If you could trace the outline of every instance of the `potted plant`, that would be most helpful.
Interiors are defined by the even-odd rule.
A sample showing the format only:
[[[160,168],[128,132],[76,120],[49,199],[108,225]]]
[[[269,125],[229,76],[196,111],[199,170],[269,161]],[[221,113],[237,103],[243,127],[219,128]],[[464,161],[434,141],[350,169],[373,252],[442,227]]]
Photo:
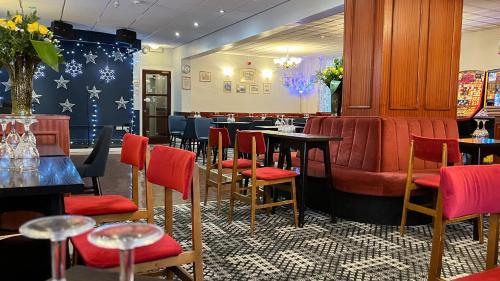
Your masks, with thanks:
[[[18,116],[30,116],[31,112],[33,85],[33,75],[38,64],[42,61],[57,72],[59,64],[64,62],[59,50],[56,46],[57,40],[53,38],[53,33],[45,26],[38,22],[36,11],[28,14],[23,13],[14,15],[7,13],[7,18],[0,18],[0,67],[5,66],[9,74],[11,88],[12,114]]]
[[[316,76],[318,80],[322,82],[330,89],[331,95],[331,107],[332,113],[336,116],[340,116],[341,112],[342,102],[342,82],[344,69],[343,68],[343,60],[340,58],[335,58],[333,61],[333,65],[328,67],[322,71],[319,71]]]

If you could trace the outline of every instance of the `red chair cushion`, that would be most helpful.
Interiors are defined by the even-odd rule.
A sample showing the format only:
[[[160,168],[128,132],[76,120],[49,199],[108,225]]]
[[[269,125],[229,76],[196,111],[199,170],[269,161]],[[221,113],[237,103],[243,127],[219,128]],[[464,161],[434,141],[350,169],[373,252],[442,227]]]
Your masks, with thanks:
[[[418,158],[424,160],[435,162],[442,162],[442,158],[443,144],[446,143],[447,145],[447,158],[449,162],[457,163],[461,161],[461,156],[459,148],[459,144],[457,139],[430,138],[418,136],[412,134],[411,138],[414,142],[414,155]]]
[[[121,162],[127,164],[134,166],[141,170],[144,168],[146,154],[149,138],[132,134],[126,133],[123,138],[123,141],[121,153]]]
[[[469,165],[465,166],[461,166],[445,167],[440,170],[443,202],[443,214],[445,218],[450,219],[474,214],[495,213],[500,213],[500,188],[500,181],[499,177],[500,173],[500,165]]]
[[[414,183],[419,186],[426,187],[435,188],[439,188],[440,184],[440,176],[438,175],[433,176],[421,177],[414,180]]]
[[[104,195],[100,196],[72,196],[64,198],[65,210],[65,214],[93,216],[97,215],[114,214],[134,212],[138,210],[138,206],[132,201],[125,197],[118,195]]]
[[[497,268],[474,274],[462,278],[456,279],[454,280],[456,281],[496,281],[500,280],[500,269],[498,266]]]
[[[227,148],[231,146],[231,142],[229,134],[227,128],[218,128],[210,127],[209,131],[210,141],[212,147],[218,147],[218,141],[219,133],[221,133],[222,139],[222,146],[223,148]]]
[[[262,132],[248,131],[238,131],[237,133],[238,151],[240,153],[246,153],[251,154],[252,152],[252,138],[255,137],[256,143],[256,154],[265,154],[266,152],[266,147],[264,139],[264,136]]]
[[[271,167],[263,167],[265,168],[260,168],[256,169],[256,178],[260,180],[275,180],[294,177],[298,176],[297,172]],[[252,170],[247,170],[242,172],[242,176],[243,175],[247,177],[252,177]]]
[[[183,194],[183,198],[184,200],[188,199],[190,193],[196,154],[192,152],[171,147],[163,146],[155,146],[152,151],[148,170],[147,171],[147,179],[152,183],[175,190]]]
[[[111,268],[120,266],[119,255],[119,249],[106,249],[95,246],[88,241],[87,236],[89,232],[88,232],[81,235],[71,238],[71,242],[77,250],[85,265],[98,268]],[[182,253],[183,250],[180,244],[171,237],[165,234],[162,239],[152,245],[136,248],[134,253],[135,259],[135,264],[162,259],[170,257],[177,256]]]

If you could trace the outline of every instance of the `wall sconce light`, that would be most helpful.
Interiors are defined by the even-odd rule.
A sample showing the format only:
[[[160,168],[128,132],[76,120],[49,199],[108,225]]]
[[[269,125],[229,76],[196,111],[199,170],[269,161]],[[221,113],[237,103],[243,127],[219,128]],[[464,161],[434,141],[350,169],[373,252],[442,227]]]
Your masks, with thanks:
[[[263,78],[268,80],[272,78],[273,74],[273,71],[269,69],[266,69],[262,71],[262,76]]]
[[[223,67],[223,72],[224,76],[229,77],[233,75],[233,68],[229,67],[225,67],[224,69]]]

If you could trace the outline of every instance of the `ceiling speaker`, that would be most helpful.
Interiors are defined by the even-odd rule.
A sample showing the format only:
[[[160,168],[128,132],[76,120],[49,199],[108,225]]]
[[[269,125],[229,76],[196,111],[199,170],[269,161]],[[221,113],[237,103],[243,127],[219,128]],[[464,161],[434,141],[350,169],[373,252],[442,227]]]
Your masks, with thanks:
[[[135,43],[136,39],[136,32],[130,30],[124,29],[118,29],[116,32],[116,42],[123,43],[131,44],[131,45]]]
[[[73,39],[74,34],[73,33],[73,25],[66,23],[62,21],[52,21],[51,25],[51,29],[55,36],[61,38],[69,39]]]

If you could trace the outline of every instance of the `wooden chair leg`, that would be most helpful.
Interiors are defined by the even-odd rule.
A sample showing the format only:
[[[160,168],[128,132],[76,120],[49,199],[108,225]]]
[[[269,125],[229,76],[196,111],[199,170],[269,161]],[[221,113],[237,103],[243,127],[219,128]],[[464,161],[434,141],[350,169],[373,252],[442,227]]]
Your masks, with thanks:
[[[230,204],[228,212],[228,219],[229,223],[232,223],[233,218],[234,200],[234,194],[236,191],[236,183],[233,179],[233,181],[231,184],[230,200]],[[233,176],[234,178],[234,175]]]
[[[482,214],[477,218],[478,231],[479,239],[479,243],[482,244],[484,243],[484,237],[483,222],[484,218]]]
[[[194,280],[197,281],[202,281],[203,279],[203,263],[200,258],[197,257],[196,260],[193,265],[194,267],[193,272],[194,270]]]
[[[291,195],[293,203],[292,202],[293,209],[294,223],[295,227],[298,227],[298,215],[297,206],[296,193],[296,189],[295,178],[293,178],[291,184]]]
[[[445,231],[446,223],[443,219],[442,210],[442,198],[441,191],[438,191],[437,199],[436,204],[436,216],[434,217],[432,246],[430,264],[429,268],[428,281],[436,281],[440,280],[440,276],[442,267],[442,258],[444,250],[445,238]]]
[[[499,222],[500,214],[491,214],[489,219],[488,240],[487,250],[486,269],[491,269],[497,266],[498,258],[498,251],[499,229]]]
[[[251,189],[251,203],[250,226],[251,234],[253,237],[255,230],[255,218],[256,212],[257,196],[257,192],[258,186],[255,186],[253,182],[252,184]]]
[[[220,212],[221,198],[222,186],[221,182],[218,182],[217,185],[217,196],[216,194],[217,200],[217,208],[216,212],[218,216]]]
[[[401,219],[400,230],[400,235],[403,236],[404,236],[406,228],[407,215],[408,211],[407,206],[408,205],[411,193],[409,189],[407,188],[406,188],[403,205],[402,215]]]

